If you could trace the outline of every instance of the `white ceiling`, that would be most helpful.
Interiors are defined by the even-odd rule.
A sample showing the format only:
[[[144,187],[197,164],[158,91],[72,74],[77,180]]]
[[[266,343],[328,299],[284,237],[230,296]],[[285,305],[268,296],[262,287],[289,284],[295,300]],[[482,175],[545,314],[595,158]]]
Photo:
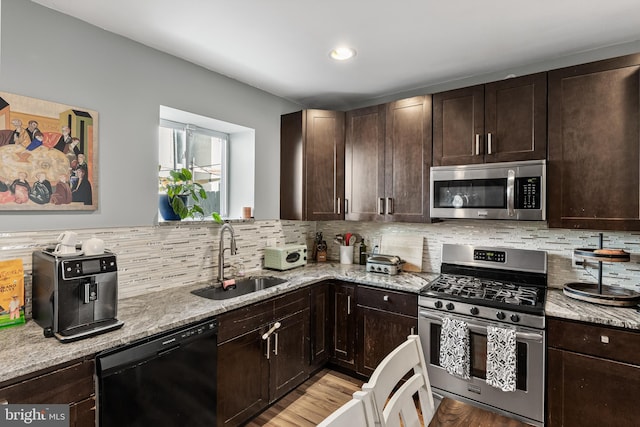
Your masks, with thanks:
[[[336,108],[450,81],[524,66],[603,47],[640,40],[640,0],[288,0],[31,0],[56,10],[305,106],[319,108]],[[337,62],[329,58],[328,52],[339,44],[347,44],[357,49],[357,56],[349,62]]]

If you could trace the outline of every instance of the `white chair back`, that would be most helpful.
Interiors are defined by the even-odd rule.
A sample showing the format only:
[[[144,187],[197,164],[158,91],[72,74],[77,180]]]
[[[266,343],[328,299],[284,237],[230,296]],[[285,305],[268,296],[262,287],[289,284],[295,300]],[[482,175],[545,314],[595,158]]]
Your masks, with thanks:
[[[370,394],[362,391],[358,391],[353,394],[353,398],[335,411],[319,424],[318,427],[374,427],[373,403]]]
[[[416,393],[418,394],[423,425],[427,426],[434,416],[435,408],[423,352],[419,337],[411,334],[406,341],[395,349],[381,361],[374,371],[369,381],[362,386],[362,390],[371,394],[376,426],[385,427],[399,427],[401,420],[404,427],[421,427],[420,417],[413,398]],[[401,380],[410,372],[410,377],[401,385]]]

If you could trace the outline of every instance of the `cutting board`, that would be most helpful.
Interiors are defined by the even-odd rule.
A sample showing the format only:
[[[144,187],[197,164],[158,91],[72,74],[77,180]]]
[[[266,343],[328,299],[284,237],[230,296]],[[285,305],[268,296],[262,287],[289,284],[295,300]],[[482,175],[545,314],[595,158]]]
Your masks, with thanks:
[[[395,233],[391,234],[382,234],[380,242],[380,253],[383,254],[399,256],[405,263],[403,267],[404,271],[418,272],[422,271],[423,239],[424,236],[406,233]]]

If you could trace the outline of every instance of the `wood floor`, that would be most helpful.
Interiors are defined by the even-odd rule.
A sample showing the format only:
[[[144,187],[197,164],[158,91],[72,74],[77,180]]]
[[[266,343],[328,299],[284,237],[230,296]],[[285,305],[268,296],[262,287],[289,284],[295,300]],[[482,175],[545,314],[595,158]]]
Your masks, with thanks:
[[[247,424],[248,427],[266,426],[271,427],[314,427],[331,413],[352,398],[352,394],[361,388],[363,381],[329,369],[323,369],[297,388]],[[429,426],[430,427],[531,427],[524,423],[450,399],[444,399]]]

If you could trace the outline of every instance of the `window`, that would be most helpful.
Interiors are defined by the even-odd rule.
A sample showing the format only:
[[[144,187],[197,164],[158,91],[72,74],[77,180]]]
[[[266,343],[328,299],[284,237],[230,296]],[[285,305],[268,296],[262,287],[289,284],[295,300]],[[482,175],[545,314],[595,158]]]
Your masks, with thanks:
[[[203,185],[208,195],[207,200],[202,204],[206,214],[205,218],[210,218],[210,212],[219,212],[223,218],[242,218],[243,207],[254,207],[255,165],[255,129],[160,105],[159,118],[159,177],[168,176],[170,171],[185,167],[191,170],[195,179]]]
[[[201,183],[207,193],[207,198],[202,204],[205,211],[205,217],[210,217],[212,212],[218,212],[224,217],[228,217],[228,200],[227,196],[228,180],[227,175],[229,134],[188,124],[161,119],[159,137],[160,177],[168,176],[170,171],[185,168],[189,169],[192,173],[194,181]]]

